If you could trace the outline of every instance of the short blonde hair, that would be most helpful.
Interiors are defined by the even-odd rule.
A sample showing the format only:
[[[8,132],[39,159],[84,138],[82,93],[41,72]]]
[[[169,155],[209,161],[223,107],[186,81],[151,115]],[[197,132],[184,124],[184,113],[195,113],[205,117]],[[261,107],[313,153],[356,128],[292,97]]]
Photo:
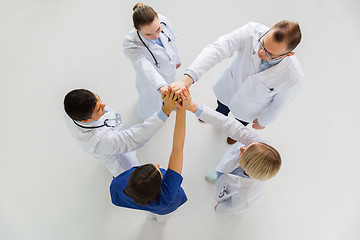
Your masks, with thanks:
[[[267,180],[273,177],[277,174],[280,169],[281,165],[281,159],[280,155],[277,150],[270,146],[264,143],[256,143],[251,145],[244,151],[240,157],[240,165],[246,173],[248,175],[252,178],[260,180]]]

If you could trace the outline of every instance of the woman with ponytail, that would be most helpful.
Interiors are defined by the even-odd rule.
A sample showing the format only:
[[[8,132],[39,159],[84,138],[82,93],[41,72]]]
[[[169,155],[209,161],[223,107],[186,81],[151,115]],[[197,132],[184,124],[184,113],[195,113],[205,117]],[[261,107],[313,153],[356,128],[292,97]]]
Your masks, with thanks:
[[[160,93],[168,89],[168,85],[175,81],[176,69],[180,67],[181,63],[175,41],[175,35],[172,27],[167,18],[157,13],[149,6],[138,3],[133,7],[133,23],[134,27],[125,38],[123,45],[125,54],[132,63],[136,74],[136,86],[139,94],[138,113],[140,118],[145,119],[152,115],[162,104]]]

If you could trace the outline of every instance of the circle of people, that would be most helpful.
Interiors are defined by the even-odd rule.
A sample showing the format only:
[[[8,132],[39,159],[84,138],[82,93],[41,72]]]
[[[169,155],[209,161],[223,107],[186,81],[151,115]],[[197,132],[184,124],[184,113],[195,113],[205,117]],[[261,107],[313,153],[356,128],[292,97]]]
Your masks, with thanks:
[[[133,21],[134,27],[125,38],[123,44],[124,52],[131,62],[136,73],[136,85],[139,95],[137,114],[145,121],[127,129],[122,124],[120,115],[103,103],[98,95],[86,89],[76,89],[69,92],[64,99],[64,108],[68,116],[66,120],[69,129],[76,142],[87,152],[91,154],[107,168],[113,177],[110,189],[112,203],[116,206],[146,211],[149,218],[153,218],[160,222],[166,221],[170,214],[187,201],[187,197],[181,185],[182,181],[183,151],[186,124],[186,111],[193,112],[200,122],[209,123],[228,136],[227,142],[232,145],[226,152],[213,173],[206,175],[205,179],[215,185],[215,212],[224,216],[240,214],[259,201],[264,189],[265,181],[275,176],[279,171],[281,164],[280,154],[245,125],[251,123],[253,129],[262,129],[276,119],[298,93],[303,77],[303,73],[293,51],[301,40],[301,32],[298,23],[285,20],[279,22],[270,28],[260,23],[250,22],[226,35],[220,37],[213,43],[205,47],[185,72],[181,80],[175,82],[176,69],[182,66],[175,40],[176,36],[168,19],[154,11],[152,7],[138,3],[133,8]],[[172,148],[167,170],[151,163],[140,166],[135,151],[147,142],[163,125],[176,107],[176,114]],[[215,76],[213,84],[218,106],[215,110],[193,102],[189,88],[208,70],[222,60],[231,57],[235,52],[237,55],[229,66]],[[236,118],[228,117],[230,110]]]

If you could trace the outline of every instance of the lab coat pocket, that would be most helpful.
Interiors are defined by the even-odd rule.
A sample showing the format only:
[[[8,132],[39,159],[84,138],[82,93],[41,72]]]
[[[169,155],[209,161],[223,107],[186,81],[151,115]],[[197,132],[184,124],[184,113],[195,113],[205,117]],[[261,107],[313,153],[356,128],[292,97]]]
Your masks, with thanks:
[[[262,103],[264,99],[268,99],[273,97],[274,93],[274,89],[272,88],[267,87],[263,82],[259,82],[254,86],[254,90],[253,91],[255,94],[253,96],[255,99],[261,101]]]
[[[269,89],[263,82],[259,81],[256,79],[248,79],[244,84],[239,90],[237,94],[244,102],[241,104],[248,105],[254,105],[252,106],[247,106],[255,110],[262,107],[271,100],[274,94],[273,89]]]

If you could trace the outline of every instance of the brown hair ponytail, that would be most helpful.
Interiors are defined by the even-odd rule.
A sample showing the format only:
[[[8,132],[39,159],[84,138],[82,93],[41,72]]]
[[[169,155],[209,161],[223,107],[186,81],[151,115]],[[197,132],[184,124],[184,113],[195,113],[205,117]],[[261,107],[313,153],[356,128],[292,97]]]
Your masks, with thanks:
[[[141,26],[151,24],[155,18],[156,17],[157,19],[157,14],[150,6],[144,5],[141,3],[137,3],[133,8],[133,17],[132,15],[134,27],[138,30],[140,30]]]

